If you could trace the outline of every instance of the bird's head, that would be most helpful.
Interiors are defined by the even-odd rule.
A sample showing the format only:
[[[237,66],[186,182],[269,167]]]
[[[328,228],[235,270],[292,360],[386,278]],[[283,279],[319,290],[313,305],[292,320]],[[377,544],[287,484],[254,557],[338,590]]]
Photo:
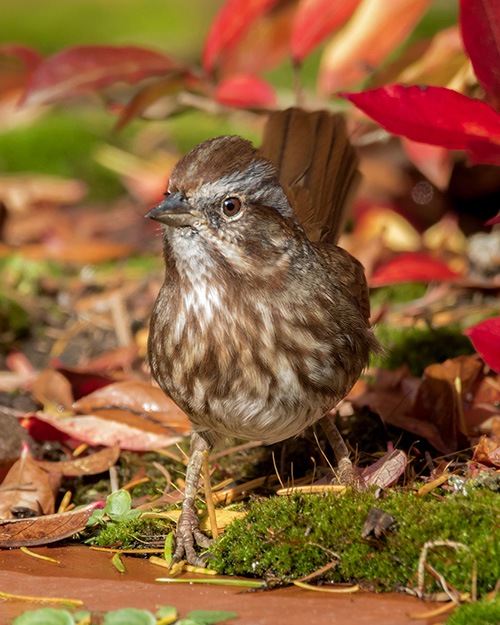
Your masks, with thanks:
[[[277,177],[274,166],[248,141],[238,136],[220,136],[201,143],[180,160],[173,169],[165,198],[161,203],[150,211],[146,216],[165,224],[165,239],[171,242],[183,238],[215,250],[223,256],[231,255],[235,258],[236,250],[248,256],[279,253],[290,238],[302,234],[302,229],[293,212]]]

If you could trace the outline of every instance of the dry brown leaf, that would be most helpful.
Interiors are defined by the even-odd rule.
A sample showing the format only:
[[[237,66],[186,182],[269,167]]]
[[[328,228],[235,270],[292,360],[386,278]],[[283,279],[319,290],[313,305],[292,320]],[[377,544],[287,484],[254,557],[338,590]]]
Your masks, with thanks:
[[[47,471],[58,473],[66,476],[89,475],[93,475],[101,473],[107,470],[116,463],[120,454],[120,448],[117,444],[112,447],[108,448],[84,457],[77,457],[73,459],[59,462],[38,461],[38,465]]]
[[[187,416],[160,389],[145,382],[137,381],[126,381],[115,383],[102,388],[82,398],[73,404],[74,409],[80,412],[97,414],[104,418],[110,418],[109,415],[115,413],[114,419],[126,422],[137,427],[154,428],[150,431],[161,432],[154,427],[160,424],[165,432],[164,425],[185,433],[191,430],[191,425]],[[121,408],[122,416],[110,409],[114,407]],[[103,408],[107,408],[104,413]]]
[[[71,536],[85,528],[86,523],[94,510],[105,506],[105,502],[95,502],[81,508],[60,514],[53,514],[34,518],[0,521],[0,548],[11,548],[49,544]]]
[[[50,402],[67,410],[71,409],[74,399],[70,382],[62,373],[52,369],[46,369],[39,374],[31,386],[32,393],[39,402],[44,405]]]
[[[54,513],[55,498],[59,485],[61,476],[47,473],[32,457],[28,445],[23,443],[19,460],[11,467],[0,488],[0,519],[10,519],[14,516],[11,511],[12,508],[19,507],[28,508],[35,511],[40,510],[40,514],[50,514]]]
[[[48,203],[58,205],[76,203],[85,197],[88,187],[80,180],[65,179],[53,176],[36,174],[19,174],[0,177],[0,200],[11,210],[25,210],[34,204],[41,203]]]

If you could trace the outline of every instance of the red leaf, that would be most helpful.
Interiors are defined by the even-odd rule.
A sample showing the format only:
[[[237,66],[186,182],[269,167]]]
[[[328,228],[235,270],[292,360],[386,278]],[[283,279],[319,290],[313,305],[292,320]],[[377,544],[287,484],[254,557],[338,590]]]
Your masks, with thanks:
[[[208,74],[212,73],[222,51],[236,44],[251,24],[280,0],[227,0],[218,12],[211,25],[205,43],[202,59],[203,68]]]
[[[376,270],[370,281],[370,286],[375,287],[391,284],[410,282],[426,282],[452,280],[460,275],[453,271],[443,262],[421,253],[414,253],[408,252],[400,255],[394,258],[381,267]]]
[[[483,141],[469,141],[467,144],[467,153],[470,159],[474,163],[481,163],[500,166],[500,144]]]
[[[470,58],[476,75],[481,85],[495,100],[496,104],[500,104],[500,3],[496,0],[460,0],[460,23],[465,50]]]
[[[500,316],[495,318],[491,318],[481,322],[465,330],[464,334],[468,336],[476,350],[487,364],[498,373],[500,373]]]
[[[352,14],[361,0],[319,0],[301,0],[296,13],[290,46],[294,63],[300,63],[307,57],[314,48],[321,44],[324,39],[338,29]]]
[[[179,69],[179,65],[170,58],[157,52],[133,46],[77,46],[59,52],[42,63],[34,73],[29,83],[25,97],[25,103],[33,104],[48,103],[79,96],[108,86],[118,81],[137,82],[144,78],[156,75],[163,75],[171,71]]]
[[[488,220],[485,224],[487,226],[493,225],[499,223],[500,223],[500,215],[498,215]]]
[[[385,87],[358,93],[346,93],[340,94],[377,122],[392,134],[401,135],[413,140],[454,149],[467,149],[471,141],[481,141],[485,143],[500,143],[500,115],[488,104],[465,96],[444,87],[428,87],[391,85]]]
[[[222,81],[217,85],[214,96],[215,100],[222,105],[241,108],[266,107],[271,107],[275,105],[276,101],[276,96],[271,86],[263,80],[255,76],[239,74]]]

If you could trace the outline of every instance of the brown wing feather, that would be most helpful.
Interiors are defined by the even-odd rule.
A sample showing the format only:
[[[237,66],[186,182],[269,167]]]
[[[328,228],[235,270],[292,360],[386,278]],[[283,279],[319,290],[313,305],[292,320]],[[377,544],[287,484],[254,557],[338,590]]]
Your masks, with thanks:
[[[284,111],[277,111],[270,114],[265,129],[261,151],[275,166],[279,173],[279,179],[296,215],[302,224],[310,240],[335,243],[340,235],[349,203],[355,191],[360,177],[357,168],[358,161],[354,149],[349,142],[343,117],[324,111],[309,112],[298,108],[291,108]]]

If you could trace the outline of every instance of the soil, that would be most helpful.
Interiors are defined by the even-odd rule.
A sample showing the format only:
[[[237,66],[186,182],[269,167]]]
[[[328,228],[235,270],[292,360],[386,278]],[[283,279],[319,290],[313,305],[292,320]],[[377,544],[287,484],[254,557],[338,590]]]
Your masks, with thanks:
[[[156,611],[159,606],[174,605],[181,617],[194,609],[235,611],[240,618],[226,622],[241,625],[355,625],[427,625],[445,621],[447,617],[431,620],[410,618],[410,614],[421,614],[433,609],[437,604],[426,603],[405,595],[393,594],[376,594],[365,592],[340,596],[288,587],[266,592],[246,592],[240,588],[158,583],[154,579],[168,576],[167,571],[142,559],[121,556],[126,568],[126,574],[120,574],[112,564],[110,555],[81,546],[63,545],[33,549],[36,553],[56,559],[60,565],[36,559],[18,550],[0,551],[0,591],[11,594],[76,599],[84,601],[83,610],[102,611],[131,607]],[[0,625],[8,625],[14,617],[28,610],[37,609],[41,604],[15,600],[0,600]],[[189,574],[185,577],[203,577]],[[51,607],[61,607],[51,603]]]

